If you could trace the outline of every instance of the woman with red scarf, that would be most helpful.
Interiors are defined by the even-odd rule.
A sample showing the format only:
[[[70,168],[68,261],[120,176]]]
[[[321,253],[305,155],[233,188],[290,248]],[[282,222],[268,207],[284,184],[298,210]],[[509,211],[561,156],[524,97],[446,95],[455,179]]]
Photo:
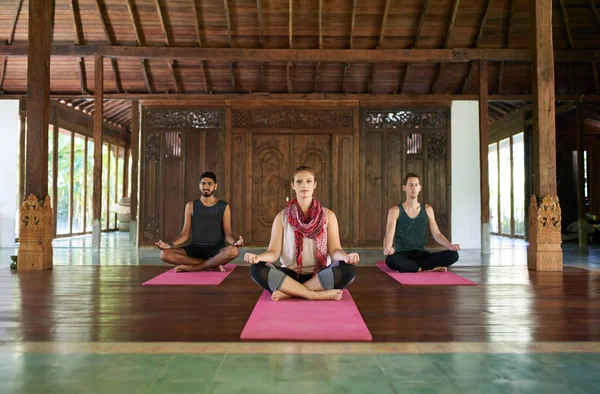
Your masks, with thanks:
[[[251,276],[256,283],[272,293],[272,299],[276,301],[292,297],[297,297],[313,300],[340,300],[342,296],[342,289],[354,280],[356,272],[354,265],[360,261],[357,253],[348,254],[341,248],[337,218],[334,212],[322,206],[313,196],[316,184],[314,171],[309,167],[303,166],[296,169],[293,178],[292,187],[296,193],[296,198],[288,202],[286,208],[276,216],[273,223],[268,250],[258,255],[246,253],[243,260],[251,265]],[[273,264],[279,259],[281,266]]]

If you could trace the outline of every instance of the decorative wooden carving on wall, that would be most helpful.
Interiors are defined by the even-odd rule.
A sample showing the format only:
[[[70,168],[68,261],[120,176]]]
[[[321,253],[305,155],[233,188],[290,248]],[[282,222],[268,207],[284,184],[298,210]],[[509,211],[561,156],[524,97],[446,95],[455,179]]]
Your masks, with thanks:
[[[147,134],[146,149],[146,159],[150,161],[159,162],[160,160],[160,132],[150,132]]]
[[[146,114],[146,125],[150,128],[183,128],[206,129],[216,129],[221,127],[221,112],[219,109],[211,110],[181,110],[159,109],[157,110],[148,110]]]
[[[407,134],[406,141],[407,150],[406,154],[421,154],[422,152],[422,134],[417,133],[413,133],[411,134]]]
[[[40,270],[52,268],[53,262],[52,240],[53,238],[53,211],[51,205],[51,200],[47,194],[41,201],[34,194],[30,194],[22,203],[20,211],[20,234],[19,232],[20,244],[18,254],[18,270]]]
[[[165,134],[165,153],[166,157],[181,157],[181,133],[174,131],[170,131]]]
[[[529,208],[529,236],[528,259],[528,268],[532,270],[547,271],[561,271],[563,267],[563,259],[561,245],[562,241],[561,234],[561,223],[562,215],[558,197],[549,195],[544,196],[539,206],[537,197],[535,194],[531,196]]]
[[[144,228],[143,232],[144,238],[153,240],[157,240],[159,237],[158,214],[147,216],[144,219]]]
[[[556,233],[560,234],[561,230],[561,225],[562,215],[558,197],[548,195],[543,197],[541,205],[538,207],[536,195],[532,195],[530,201],[529,220],[530,228],[535,228],[538,233]]]
[[[437,132],[428,134],[428,157],[436,159],[444,159],[446,156],[447,144],[446,133]]]
[[[260,109],[256,110],[232,110],[232,127],[237,128],[269,128],[292,129],[352,129],[353,125],[353,110],[311,110],[285,109],[271,110]]]
[[[364,125],[365,128],[374,129],[442,129],[446,128],[447,122],[447,111],[425,111],[403,110],[386,111],[376,110],[370,110],[365,112]]]

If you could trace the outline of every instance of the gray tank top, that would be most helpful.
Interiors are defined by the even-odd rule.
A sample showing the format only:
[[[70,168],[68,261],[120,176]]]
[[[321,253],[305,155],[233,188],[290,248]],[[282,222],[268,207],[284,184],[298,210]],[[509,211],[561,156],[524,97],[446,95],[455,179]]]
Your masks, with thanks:
[[[227,203],[221,200],[211,206],[205,206],[199,199],[193,201],[192,228],[192,244],[199,246],[225,246],[223,227],[223,217]]]

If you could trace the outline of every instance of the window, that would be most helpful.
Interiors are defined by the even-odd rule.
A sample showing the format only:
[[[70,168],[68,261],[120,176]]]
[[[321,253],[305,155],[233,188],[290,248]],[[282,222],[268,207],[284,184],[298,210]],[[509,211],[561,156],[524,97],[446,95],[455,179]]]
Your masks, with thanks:
[[[525,233],[525,162],[524,133],[521,132],[498,142],[493,143],[488,146],[488,162],[490,197],[490,232],[501,235],[522,237]]]

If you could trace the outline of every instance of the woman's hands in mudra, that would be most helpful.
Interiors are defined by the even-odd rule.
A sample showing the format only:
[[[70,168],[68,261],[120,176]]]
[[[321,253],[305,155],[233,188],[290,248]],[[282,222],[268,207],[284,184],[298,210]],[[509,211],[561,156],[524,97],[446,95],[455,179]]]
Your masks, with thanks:
[[[258,256],[256,254],[250,253],[245,253],[244,258],[244,262],[248,264],[255,264],[259,262]]]
[[[353,265],[358,263],[360,259],[358,253],[348,253],[344,259],[344,262],[348,264],[352,264]]]

